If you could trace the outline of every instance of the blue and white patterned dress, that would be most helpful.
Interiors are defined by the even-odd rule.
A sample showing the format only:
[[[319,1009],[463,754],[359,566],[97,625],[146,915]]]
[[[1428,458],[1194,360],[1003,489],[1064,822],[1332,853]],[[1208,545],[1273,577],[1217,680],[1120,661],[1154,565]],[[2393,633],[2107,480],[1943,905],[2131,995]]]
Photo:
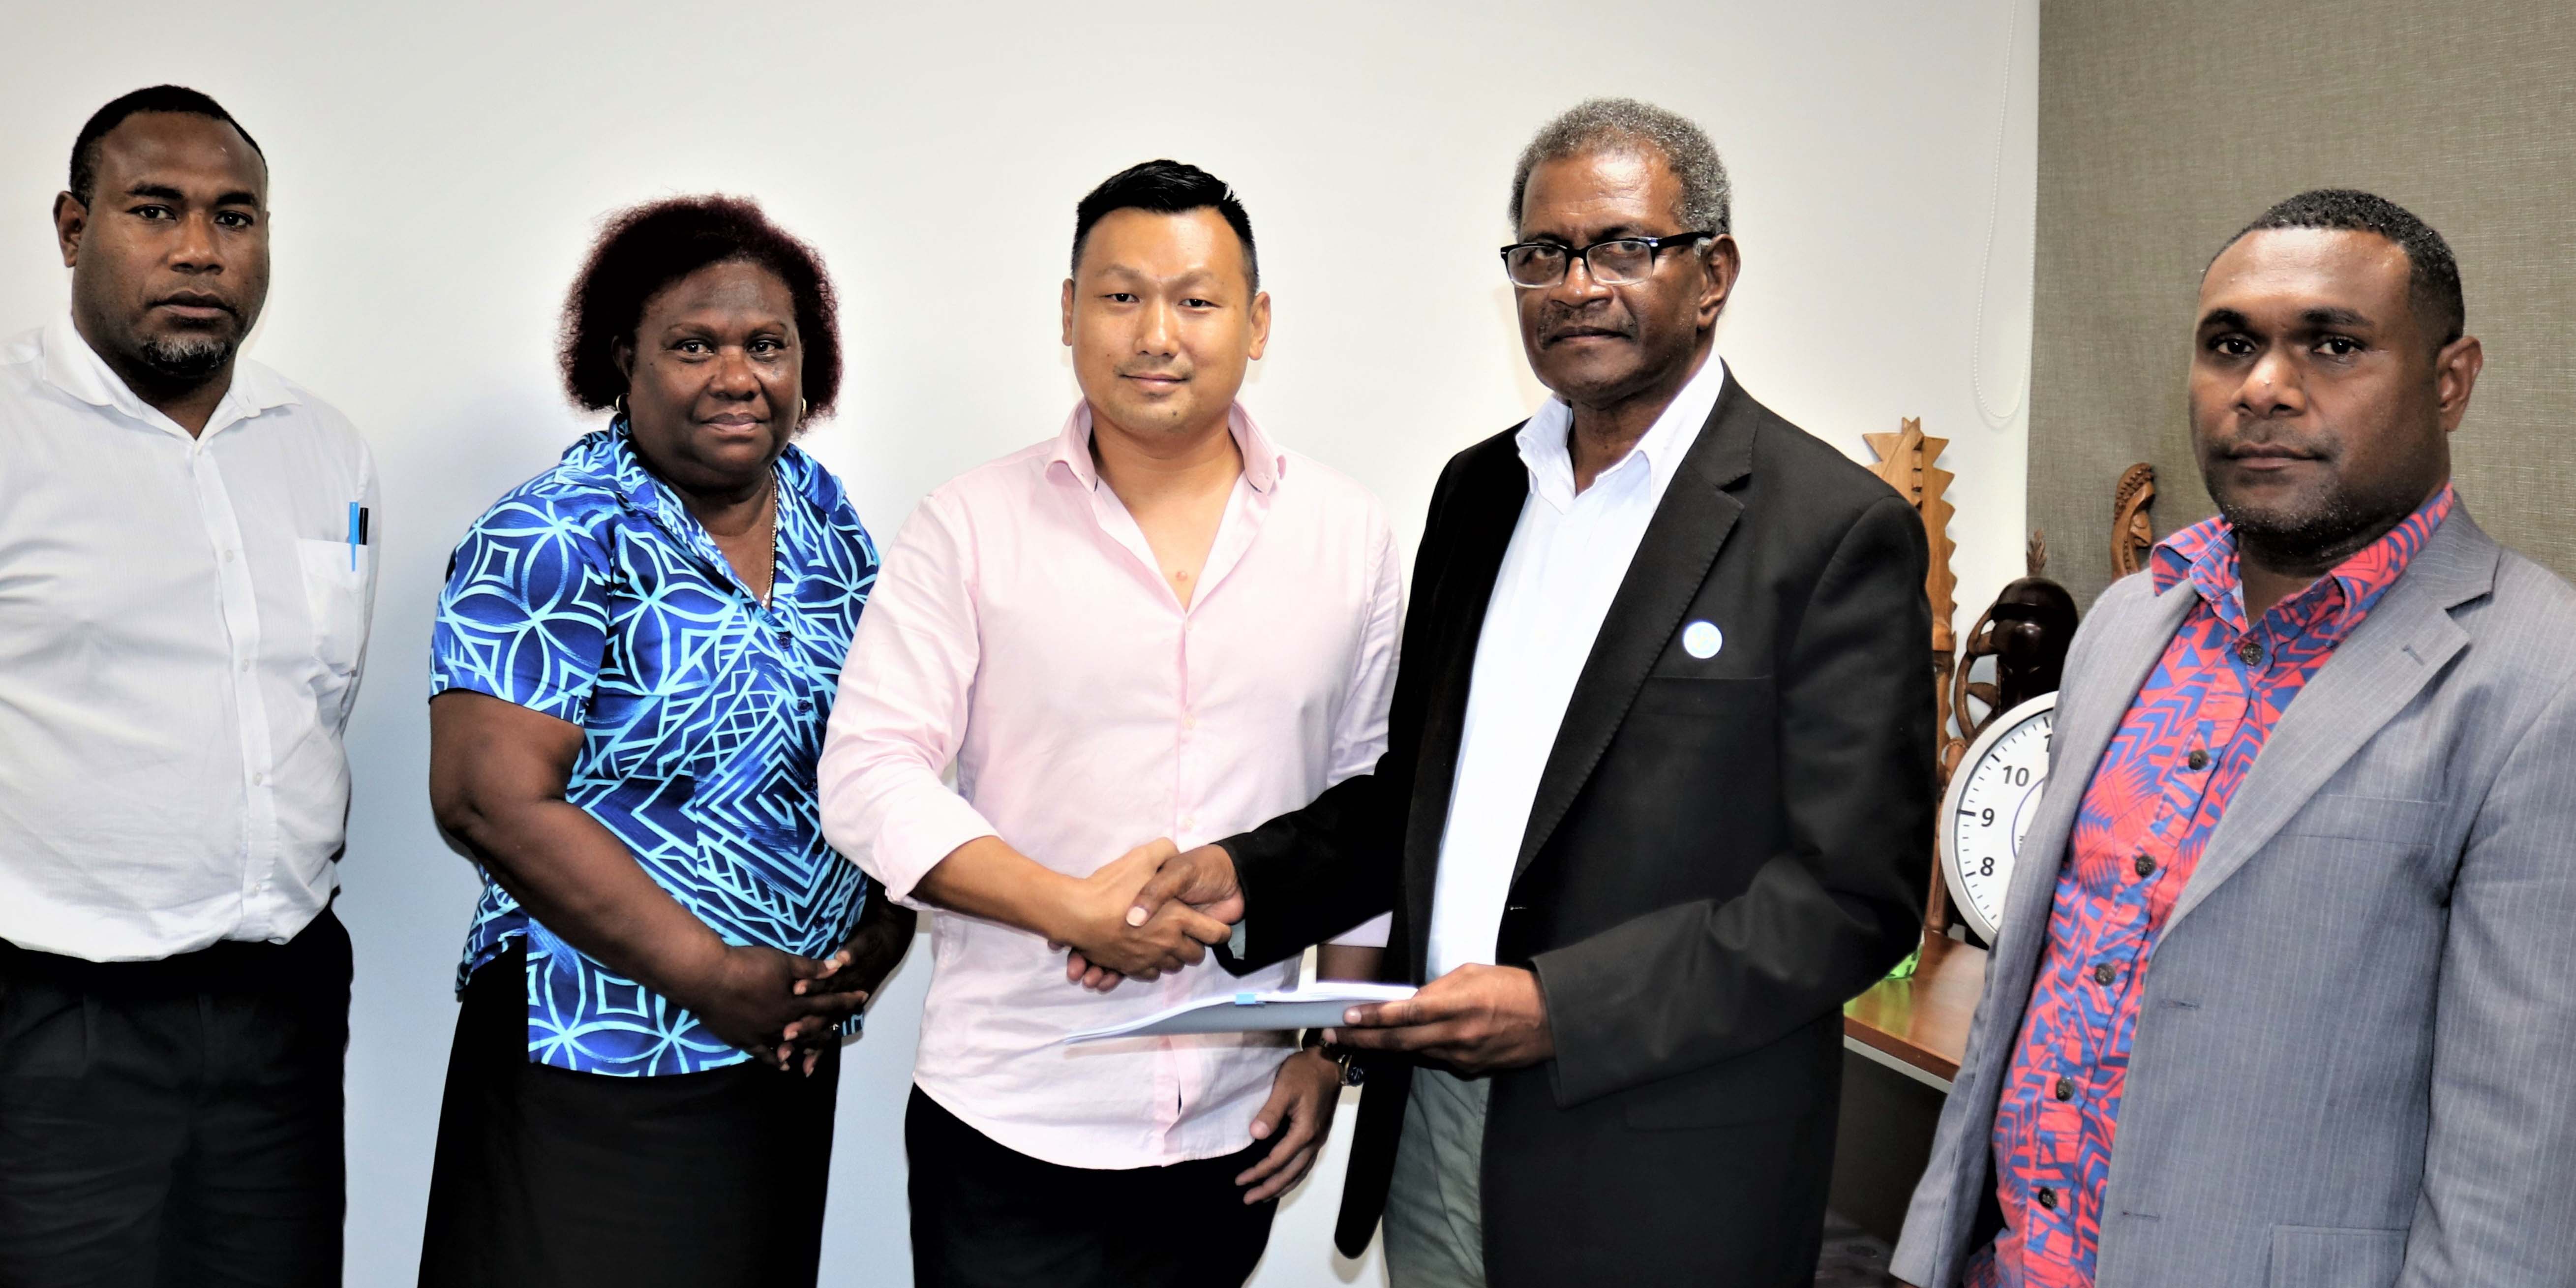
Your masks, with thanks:
[[[433,632],[431,691],[477,690],[580,726],[586,731],[565,795],[625,843],[648,875],[725,940],[822,958],[842,944],[861,910],[862,873],[827,845],[819,827],[816,764],[843,662],[879,564],[876,550],[835,477],[792,444],[777,464],[776,578],[768,607],[738,580],[705,529],[637,459],[623,419],[574,443],[558,464],[503,496],[456,546]],[[750,1058],[718,1038],[682,1007],[578,952],[536,921],[487,876],[459,973],[459,983],[518,939],[526,940],[529,1059],[561,1068],[614,1075],[671,1075],[724,1067]]]

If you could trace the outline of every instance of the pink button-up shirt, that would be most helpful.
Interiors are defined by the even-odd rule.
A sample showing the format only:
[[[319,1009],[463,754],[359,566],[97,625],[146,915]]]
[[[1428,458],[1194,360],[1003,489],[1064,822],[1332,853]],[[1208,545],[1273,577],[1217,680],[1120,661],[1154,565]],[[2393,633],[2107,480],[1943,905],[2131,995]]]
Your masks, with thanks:
[[[1161,835],[1186,848],[1256,826],[1374,764],[1383,749],[1400,620],[1400,571],[1390,528],[1376,499],[1353,481],[1273,445],[1237,405],[1229,423],[1244,462],[1190,607],[1178,603],[1135,520],[1095,472],[1088,404],[1077,406],[1059,436],[964,474],[924,500],[887,554],[846,664],[820,763],[823,827],[831,843],[908,903],[920,877],[963,843],[994,834],[1042,865],[1080,877]],[[1213,962],[1097,995],[1064,981],[1064,952],[1015,927],[942,911],[932,919],[933,970],[914,1074],[921,1091],[999,1144],[1046,1162],[1098,1170],[1158,1165],[1242,1151],[1289,1034],[1133,1039],[1069,1046],[1061,1038],[1207,995],[1295,986],[1294,961],[1236,980]],[[953,759],[957,788],[940,779]]]

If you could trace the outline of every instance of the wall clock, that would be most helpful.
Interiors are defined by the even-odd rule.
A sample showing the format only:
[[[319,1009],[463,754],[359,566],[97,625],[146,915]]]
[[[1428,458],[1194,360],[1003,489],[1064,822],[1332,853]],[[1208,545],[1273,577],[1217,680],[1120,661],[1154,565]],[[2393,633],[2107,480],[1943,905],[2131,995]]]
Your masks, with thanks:
[[[2052,692],[2030,699],[1992,719],[1963,756],[1947,786],[1938,827],[1939,862],[1953,900],[1967,924],[1989,945],[1993,942],[2002,917],[2012,871],[2045,784],[2056,694]]]

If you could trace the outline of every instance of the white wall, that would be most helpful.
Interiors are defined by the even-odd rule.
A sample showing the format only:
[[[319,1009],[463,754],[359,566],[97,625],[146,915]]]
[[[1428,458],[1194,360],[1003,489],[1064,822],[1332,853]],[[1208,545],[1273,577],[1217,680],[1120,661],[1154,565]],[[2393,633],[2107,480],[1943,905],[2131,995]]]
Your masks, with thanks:
[[[371,438],[385,479],[380,599],[370,671],[350,739],[357,784],[341,909],[359,945],[349,1082],[351,1282],[410,1283],[450,1022],[449,974],[474,894],[469,868],[434,839],[425,803],[424,673],[428,616],[450,542],[493,495],[544,466],[587,423],[566,407],[549,364],[561,295],[601,214],[644,197],[712,189],[749,194],[827,254],[842,291],[849,366],[841,413],[806,444],[850,482],[865,520],[889,539],[919,496],[957,471],[1053,432],[1075,393],[1055,321],[1074,200],[1118,167],[1164,154],[1209,167],[1247,199],[1277,311],[1274,342],[1244,396],[1275,435],[1377,488],[1410,542],[1442,460],[1535,404],[1496,259],[1509,168],[1520,143],[1548,115],[1588,94],[1633,94],[1684,112],[1710,129],[1733,173],[1746,272],[1720,341],[1740,380],[1774,408],[1864,460],[1861,436],[1914,414],[1951,445],[1962,627],[2021,566],[2037,0],[1918,5],[1657,2],[1587,12],[1537,4],[1200,6],[1179,17],[1122,6],[680,6],[463,2],[428,5],[11,5],[5,20],[15,74],[0,87],[0,331],[33,327],[62,305],[66,287],[45,223],[80,121],[115,93],[168,79],[214,93],[255,132],[273,163],[275,286],[255,352],[346,410]],[[902,1283],[906,1261],[899,1116],[927,965],[918,951],[880,1002],[844,1076],[827,1243],[832,1282]],[[1258,1284],[1378,1283],[1379,1268],[1334,1259],[1327,1240],[1340,1183],[1337,1151],[1284,1210]],[[1981,418],[1970,375],[1980,364],[2001,422]]]

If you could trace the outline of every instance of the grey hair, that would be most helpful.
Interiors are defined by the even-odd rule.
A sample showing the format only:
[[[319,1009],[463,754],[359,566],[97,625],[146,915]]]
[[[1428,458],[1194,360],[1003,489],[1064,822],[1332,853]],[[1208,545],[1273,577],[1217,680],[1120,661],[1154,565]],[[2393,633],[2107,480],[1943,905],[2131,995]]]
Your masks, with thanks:
[[[1686,228],[1730,232],[1731,184],[1721,158],[1706,133],[1690,120],[1668,110],[1630,98],[1595,98],[1579,103],[1542,127],[1521,153],[1514,172],[1508,216],[1517,230],[1528,178],[1540,164],[1595,152],[1648,149],[1662,156],[1682,187],[1681,218]]]

